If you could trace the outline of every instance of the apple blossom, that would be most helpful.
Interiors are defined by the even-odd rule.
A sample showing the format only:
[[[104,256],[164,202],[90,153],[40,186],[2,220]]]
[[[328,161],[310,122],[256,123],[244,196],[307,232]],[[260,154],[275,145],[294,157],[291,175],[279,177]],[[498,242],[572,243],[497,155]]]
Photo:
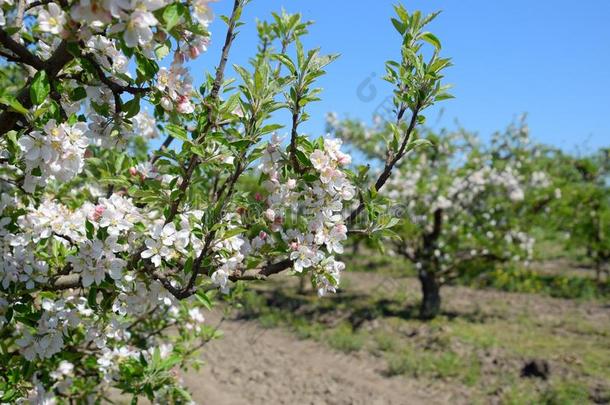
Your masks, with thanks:
[[[3,31],[18,12],[15,1],[0,0],[0,57],[7,60],[0,69],[16,68],[17,97],[3,97],[0,115],[0,291],[0,320],[6,340],[7,363],[0,366],[0,401],[10,403],[27,400],[103,402],[110,387],[160,403],[188,403],[190,399],[172,369],[185,366],[201,343],[219,335],[204,320],[200,309],[209,307],[219,291],[229,303],[235,301],[235,283],[264,279],[283,270],[309,278],[320,295],[336,291],[345,265],[334,256],[341,253],[354,217],[366,206],[362,175],[351,172],[352,160],[339,139],[311,139],[302,135],[297,126],[308,118],[305,109],[319,97],[314,82],[337,56],[302,50],[300,38],[310,23],[286,12],[269,24],[275,33],[271,41],[285,44],[283,55],[261,45],[249,68],[236,66],[237,81],[224,74],[246,0],[235,0],[231,15],[224,20],[228,26],[215,74],[198,75],[202,82],[195,87],[187,64],[209,48],[212,0],[79,0],[72,2],[30,2],[22,13],[32,31]],[[286,146],[278,133],[284,130],[274,111],[286,108],[294,115]],[[440,93],[439,75],[432,82],[414,83],[429,101]],[[159,136],[165,137],[154,149],[148,141]],[[513,240],[528,243],[517,233]],[[404,44],[419,53],[416,44]],[[6,373],[7,369],[32,372]]]

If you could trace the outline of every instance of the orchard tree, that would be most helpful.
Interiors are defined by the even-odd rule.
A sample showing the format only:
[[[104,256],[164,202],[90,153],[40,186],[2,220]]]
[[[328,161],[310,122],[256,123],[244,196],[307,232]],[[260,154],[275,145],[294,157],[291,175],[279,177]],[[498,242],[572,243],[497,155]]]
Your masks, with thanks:
[[[609,274],[610,250],[610,150],[602,149],[589,156],[576,158],[568,157],[562,168],[569,168],[560,173],[565,198],[558,204],[557,211],[560,218],[559,229],[567,233],[567,243],[568,247],[584,249],[587,257],[595,269],[597,281],[602,282],[602,272]]]
[[[410,14],[400,5],[393,23],[402,37],[400,62],[387,62],[394,93],[397,130],[383,169],[373,188],[361,189],[367,173],[353,174],[347,167],[351,161],[337,139],[310,139],[299,128],[308,119],[307,108],[321,93],[314,83],[335,56],[304,49],[300,39],[310,26],[296,14],[274,14],[270,21],[258,23],[259,46],[248,67],[233,66],[238,78],[227,78],[225,72],[247,0],[234,0],[231,15],[220,17],[227,27],[215,72],[198,74],[201,85],[196,89],[187,64],[207,51],[212,13],[209,0],[85,0],[45,1],[1,0],[0,5],[1,108],[0,117],[0,229],[2,256],[0,263],[0,402],[85,402],[105,400],[109,387],[158,402],[185,402],[190,396],[180,385],[176,368],[189,366],[193,353],[218,332],[204,323],[202,311],[218,299],[231,296],[232,286],[239,281],[262,280],[275,273],[307,274],[320,294],[336,290],[344,264],[335,258],[356,218],[365,209],[375,221],[374,197],[412,144],[421,111],[445,96],[439,80],[449,61],[439,57],[439,39],[422,29],[435,15]],[[258,176],[262,191],[252,194],[245,183],[250,174]],[[285,144],[277,133],[282,129],[280,109],[289,114]],[[149,139],[163,137],[160,149],[149,151]],[[431,44],[432,56],[424,60],[422,45]]]
[[[458,278],[465,272],[491,268],[495,265],[527,261],[531,259],[534,241],[527,233],[530,219],[546,205],[551,186],[550,177],[536,165],[539,146],[531,144],[526,126],[513,126],[504,133],[495,135],[490,145],[486,147],[475,136],[463,131],[435,134],[430,131],[422,133],[421,138],[411,144],[415,147],[410,152],[410,156],[402,161],[380,197],[381,206],[385,203],[392,223],[402,219],[395,229],[397,235],[389,235],[393,252],[414,263],[422,288],[421,317],[429,320],[439,314],[441,307],[440,286]],[[396,129],[395,125],[381,122],[374,128],[368,128],[360,123],[348,120],[341,122],[331,115],[328,123],[331,129],[372,160],[379,157],[380,145],[392,141]],[[380,246],[385,245],[385,240],[379,239]]]

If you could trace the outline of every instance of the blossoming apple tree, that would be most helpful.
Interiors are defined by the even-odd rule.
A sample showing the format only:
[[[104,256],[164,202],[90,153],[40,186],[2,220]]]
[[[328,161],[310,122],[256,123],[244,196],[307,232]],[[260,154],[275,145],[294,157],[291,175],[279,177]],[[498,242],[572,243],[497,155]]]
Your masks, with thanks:
[[[547,208],[549,201],[555,198],[551,180],[537,158],[544,148],[531,143],[526,125],[513,126],[502,134],[496,134],[489,146],[482,145],[476,137],[463,131],[437,134],[423,131],[409,157],[402,161],[379,198],[385,199],[395,217],[391,221],[402,219],[398,227],[393,228],[395,235],[388,234],[393,251],[415,264],[422,289],[421,317],[429,320],[440,313],[441,305],[440,287],[468,271],[489,268],[496,264],[528,261],[532,255],[534,239],[527,234],[532,216]],[[376,127],[369,128],[359,122],[351,120],[340,121],[332,114],[328,120],[330,129],[372,160],[379,159],[381,147],[385,142],[391,142],[397,130],[396,125],[378,121]]]
[[[60,1],[0,0],[0,191],[0,328],[0,402],[82,402],[104,400],[109,388],[158,401],[188,401],[188,394],[179,384],[178,368],[188,366],[191,355],[218,332],[203,322],[202,310],[210,307],[215,299],[230,295],[233,282],[264,279],[274,273],[307,274],[321,295],[336,290],[344,264],[335,257],[359,213],[374,206],[370,196],[381,188],[408,149],[421,111],[444,96],[440,73],[450,62],[439,57],[439,39],[422,29],[432,18],[397,7],[398,16],[393,21],[402,37],[400,62],[390,62],[398,126],[407,118],[408,124],[388,149],[386,165],[372,189],[363,190],[364,174],[356,175],[346,168],[351,160],[337,139],[310,139],[299,128],[308,119],[307,108],[321,93],[314,83],[335,56],[304,49],[299,39],[310,26],[296,14],[275,14],[271,21],[258,23],[259,46],[249,68],[234,65],[237,78],[226,78],[227,65],[247,0],[234,0],[231,15],[221,17],[227,27],[215,72],[196,76],[202,84],[196,88],[187,64],[205,53],[211,37],[207,29],[212,19],[211,0],[64,0]],[[257,176],[264,191],[253,195],[241,184],[245,173]],[[281,109],[290,115],[285,142],[279,137]],[[434,54],[425,61],[421,46],[431,44]],[[149,139],[164,139],[157,150],[150,150]]]

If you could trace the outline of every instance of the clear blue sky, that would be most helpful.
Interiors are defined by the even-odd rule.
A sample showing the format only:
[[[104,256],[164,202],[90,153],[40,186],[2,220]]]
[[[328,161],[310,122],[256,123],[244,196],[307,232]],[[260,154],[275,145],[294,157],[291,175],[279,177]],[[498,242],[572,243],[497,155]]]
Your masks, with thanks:
[[[418,0],[403,2],[409,10],[419,9],[425,12],[444,11],[429,28],[442,40],[444,55],[452,57],[455,66],[448,70],[446,82],[454,84],[453,93],[457,99],[442,102],[443,114],[439,121],[439,108],[427,112],[429,124],[434,123],[435,128],[445,127],[454,128],[456,120],[466,129],[477,131],[485,138],[495,131],[503,128],[522,113],[527,113],[532,135],[537,140],[569,150],[589,150],[610,144],[610,0],[575,1],[527,0],[496,1],[480,0]],[[341,57],[327,69],[327,74],[319,83],[324,89],[322,100],[308,109],[313,119],[302,130],[315,135],[323,135],[325,112],[332,111],[369,121],[376,109],[390,93],[387,84],[381,80],[385,60],[398,57],[400,41],[389,20],[393,13],[393,0],[253,0],[246,10],[243,19],[245,23],[232,51],[230,62],[246,65],[248,58],[256,52],[255,18],[263,19],[283,7],[290,12],[301,12],[305,18],[316,21],[304,43],[306,47],[321,47],[324,53],[340,53]],[[211,69],[217,62],[226,26],[217,18],[212,25],[212,43],[209,52],[190,68],[193,76],[198,77],[204,69]],[[221,0],[212,4],[216,14],[228,14],[233,0]],[[371,93],[368,83],[375,87],[376,95]]]

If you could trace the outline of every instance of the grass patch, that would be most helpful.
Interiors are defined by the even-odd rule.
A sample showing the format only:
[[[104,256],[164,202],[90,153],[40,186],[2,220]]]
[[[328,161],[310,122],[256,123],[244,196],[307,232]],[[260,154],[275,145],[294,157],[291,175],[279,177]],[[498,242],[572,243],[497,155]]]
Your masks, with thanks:
[[[335,349],[347,353],[357,351],[361,349],[365,342],[364,336],[360,333],[355,332],[349,324],[344,323],[331,330],[327,337],[327,341],[330,346]]]
[[[385,332],[379,331],[373,335],[376,344],[375,347],[378,350],[384,352],[393,351],[397,349],[398,344],[397,339],[391,335]]]
[[[610,297],[610,283],[606,282],[601,284],[592,278],[562,275],[542,274],[530,269],[503,269],[500,268],[482,273],[465,274],[456,281],[460,284],[480,288],[493,288],[501,291],[542,294],[557,298],[576,299],[597,299]]]
[[[555,300],[535,300],[536,307],[520,306],[516,309],[513,300],[503,300],[503,293],[472,295],[480,300],[481,312],[473,312],[462,304],[452,307],[448,300],[444,304],[448,311],[432,321],[424,322],[413,315],[411,308],[416,308],[417,298],[406,287],[409,283],[403,279],[390,285],[402,294],[409,294],[408,299],[396,294],[391,288],[365,290],[364,280],[376,286],[377,279],[368,274],[352,281],[353,291],[346,290],[322,300],[307,294],[299,294],[284,284],[267,283],[259,292],[246,291],[243,301],[243,316],[259,320],[264,327],[285,327],[301,339],[313,339],[346,354],[367,350],[387,361],[385,370],[388,375],[422,379],[433,384],[435,380],[441,381],[445,389],[468,394],[471,403],[534,404],[575,404],[608,401],[610,388],[610,330],[601,313],[593,317],[583,314],[581,305],[591,306],[591,310],[600,311],[597,304],[581,303],[577,306],[566,306],[566,312],[558,315],[556,311],[543,312],[550,305],[554,305]],[[551,362],[551,380],[520,378],[520,370],[528,359],[542,359]]]
[[[534,268],[499,268],[491,270],[485,264],[483,267],[470,264],[468,268],[463,270],[455,282],[457,284],[477,288],[491,288],[501,291],[546,295],[558,298],[591,300],[596,299],[610,299],[610,282],[599,283],[591,277],[583,277],[561,274],[546,274],[539,272]],[[351,256],[346,260],[350,271],[375,272],[388,276],[415,277],[417,273],[412,264],[399,257],[387,256],[372,252],[365,254],[359,254],[355,256]]]
[[[589,402],[589,393],[587,387],[575,382],[562,381],[547,388],[542,394],[540,399],[542,403],[558,405],[581,404]]]
[[[406,375],[414,377],[424,377],[440,379],[458,379],[467,385],[472,386],[476,384],[480,377],[481,369],[479,361],[475,358],[464,358],[452,351],[435,352],[437,351],[422,351],[410,346],[399,353],[392,353],[388,355],[388,374],[392,376],[395,375]]]

